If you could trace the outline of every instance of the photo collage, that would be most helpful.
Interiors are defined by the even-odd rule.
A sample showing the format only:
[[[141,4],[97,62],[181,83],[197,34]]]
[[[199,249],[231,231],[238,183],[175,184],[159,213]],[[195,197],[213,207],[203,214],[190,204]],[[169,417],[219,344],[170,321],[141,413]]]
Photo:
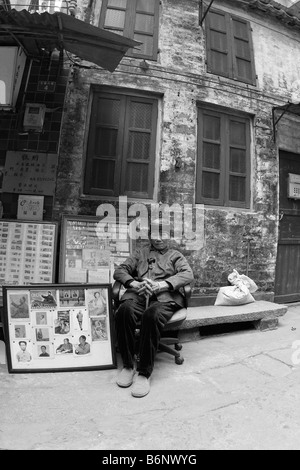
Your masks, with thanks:
[[[66,285],[59,287],[50,285],[47,289],[43,287],[13,288],[6,288],[6,299],[8,315],[8,325],[11,348],[11,361],[14,368],[60,368],[80,366],[80,358],[85,357],[90,359],[83,361],[84,365],[97,365],[99,361],[99,352],[103,343],[111,350],[109,315],[110,315],[108,286],[100,285],[91,285],[82,287],[77,285]],[[43,365],[46,361],[47,365]]]
[[[62,233],[60,275],[60,282],[107,283],[113,283],[113,274],[115,267],[121,263],[129,256],[131,247],[131,241],[128,236],[128,227],[120,223],[118,227],[120,239],[115,236],[115,232],[111,227],[111,232],[105,232],[105,236],[98,228],[99,218],[91,216],[85,218],[81,216],[71,216],[63,215],[62,220]]]
[[[4,220],[0,222],[0,305],[3,306],[2,291],[1,287],[7,285],[28,285],[32,283],[40,284],[53,282],[54,272],[53,258],[55,253],[57,224],[37,223],[13,222]]]

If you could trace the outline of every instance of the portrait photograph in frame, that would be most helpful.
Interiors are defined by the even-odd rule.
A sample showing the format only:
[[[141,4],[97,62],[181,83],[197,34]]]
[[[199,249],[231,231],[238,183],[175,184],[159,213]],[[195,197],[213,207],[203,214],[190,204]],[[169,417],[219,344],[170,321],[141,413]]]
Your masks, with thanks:
[[[77,371],[117,368],[113,323],[111,284],[47,284],[46,289],[44,285],[16,286],[3,286],[3,315],[6,343],[7,361],[9,373],[51,372]],[[105,302],[105,308],[101,308],[101,315],[98,308],[92,310],[89,304],[99,291]],[[72,293],[77,299],[80,292],[80,303],[73,301],[71,307],[61,302],[66,291]],[[55,301],[47,299],[41,310],[40,296],[50,294]]]

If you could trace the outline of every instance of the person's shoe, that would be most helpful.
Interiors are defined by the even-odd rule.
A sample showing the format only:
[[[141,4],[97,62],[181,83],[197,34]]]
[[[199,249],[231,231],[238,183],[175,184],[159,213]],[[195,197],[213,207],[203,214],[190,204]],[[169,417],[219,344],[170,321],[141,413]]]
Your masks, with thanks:
[[[142,397],[146,396],[150,391],[150,379],[142,375],[138,375],[133,386],[131,393],[133,397],[141,398]]]
[[[133,368],[123,368],[118,377],[116,382],[118,386],[125,388],[131,386],[132,382],[133,384],[133,380],[134,374],[135,372]]]

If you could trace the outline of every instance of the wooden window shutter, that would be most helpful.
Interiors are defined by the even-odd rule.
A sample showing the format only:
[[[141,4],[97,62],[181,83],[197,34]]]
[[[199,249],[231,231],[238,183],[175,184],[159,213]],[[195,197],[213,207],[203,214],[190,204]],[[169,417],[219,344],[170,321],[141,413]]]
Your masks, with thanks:
[[[127,101],[126,116],[124,130],[124,143],[121,186],[121,192],[129,197],[136,197],[149,198],[153,197],[154,177],[155,145],[156,137],[157,109],[157,101],[153,99],[134,97],[128,97]]]
[[[159,0],[103,0],[100,15],[99,25],[100,27],[125,36],[131,39],[133,39],[142,43],[139,48],[127,50],[126,55],[148,59],[156,60],[158,51],[158,36],[159,14]]]
[[[120,165],[123,135],[122,126],[125,116],[125,106],[124,97],[109,95],[100,95],[94,97],[91,113],[90,130],[88,139],[87,158],[85,179],[84,192],[88,194],[116,196],[120,177]]]
[[[215,113],[203,110],[199,110],[199,121],[198,142],[199,156],[197,162],[197,173],[196,196],[196,201],[202,203],[206,203],[218,205],[224,204],[222,198],[224,183],[224,160],[222,157],[223,148],[222,143],[222,123],[221,116]]]
[[[234,78],[241,81],[255,85],[256,79],[254,64],[254,58],[252,42],[251,30],[249,22],[238,18],[233,17],[231,18],[232,24],[232,28],[230,28],[232,36],[233,52],[233,62]]]
[[[225,199],[229,206],[242,207],[249,207],[250,189],[250,134],[248,120],[239,117],[229,116],[226,124],[229,128],[226,131],[228,137],[227,182],[228,180],[227,193]]]
[[[84,194],[116,197],[122,195],[138,198],[152,198],[154,187],[154,173],[156,149],[156,136],[158,105],[157,98],[149,98],[138,94],[130,96],[124,94],[95,92],[93,98],[87,147],[86,168],[84,182]]]
[[[218,111],[212,108],[204,107],[198,109],[198,149],[196,187],[196,203],[222,206],[250,208],[250,120],[239,113],[234,114],[226,110]]]
[[[206,24],[207,26],[207,70],[208,72],[229,77],[231,76],[230,64],[231,62],[231,51],[228,42],[228,31],[227,33],[228,25],[227,26],[228,20],[225,13],[221,12],[214,12],[209,12]]]
[[[254,85],[256,84],[256,78],[251,30],[250,22],[221,11],[213,10],[208,13],[206,21],[207,65],[207,71],[214,74],[223,76]]]

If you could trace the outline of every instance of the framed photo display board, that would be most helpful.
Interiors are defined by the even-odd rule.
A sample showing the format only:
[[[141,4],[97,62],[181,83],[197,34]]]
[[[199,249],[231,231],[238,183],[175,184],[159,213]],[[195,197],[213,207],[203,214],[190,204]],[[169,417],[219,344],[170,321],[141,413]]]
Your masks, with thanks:
[[[116,361],[113,335],[111,289],[111,284],[51,284],[47,286],[43,285],[29,286],[7,286],[3,288],[4,312],[4,329],[6,340],[8,371],[12,373],[107,369],[116,367]]]
[[[75,216],[63,215],[61,225],[60,257],[59,266],[59,282],[106,283],[112,283],[114,268],[129,256],[131,248],[127,225],[122,226],[118,225],[118,230],[114,227],[113,233],[106,232],[104,237],[103,231],[98,230],[98,225],[101,219],[94,216]]]
[[[26,285],[34,283],[53,283],[55,280],[55,271],[57,251],[57,228],[58,224],[55,222],[44,222],[0,219],[0,305],[3,306],[2,291],[2,287],[6,285]]]

